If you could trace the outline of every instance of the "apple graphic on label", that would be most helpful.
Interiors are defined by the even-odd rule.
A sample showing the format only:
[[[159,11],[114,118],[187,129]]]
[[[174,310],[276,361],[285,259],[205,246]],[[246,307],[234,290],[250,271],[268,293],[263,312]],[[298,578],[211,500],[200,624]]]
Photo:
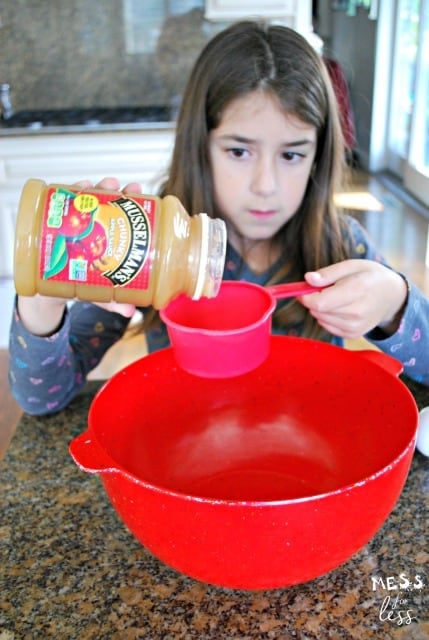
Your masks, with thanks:
[[[71,205],[68,215],[63,217],[61,226],[59,230],[63,234],[68,237],[79,236],[87,230],[92,220],[92,212],[88,211],[78,211]]]
[[[67,243],[68,257],[74,259],[86,259],[89,265],[99,268],[99,266],[96,262],[101,260],[107,248],[107,239],[105,229],[103,225],[97,222],[94,222],[90,233],[85,237],[75,240],[68,240]]]

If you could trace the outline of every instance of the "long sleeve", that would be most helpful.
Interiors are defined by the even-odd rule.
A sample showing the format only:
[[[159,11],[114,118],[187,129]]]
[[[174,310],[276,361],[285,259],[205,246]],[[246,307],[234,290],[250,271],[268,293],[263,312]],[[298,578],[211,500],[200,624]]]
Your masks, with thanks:
[[[429,385],[429,300],[411,283],[409,283],[409,290],[407,304],[399,327],[396,333],[389,337],[385,337],[376,329],[367,335],[367,339],[387,354],[401,361],[404,367],[404,372],[411,378],[423,384]]]
[[[109,312],[89,303],[75,302],[67,309],[61,326],[56,333],[48,337],[37,337],[28,332],[22,324],[16,306],[12,317],[9,348],[9,379],[11,391],[19,405],[28,413],[42,415],[56,412],[65,407],[84,385],[88,372],[96,366],[108,349],[123,335],[129,320],[118,314]]]
[[[405,278],[409,289],[406,307],[398,330],[391,336],[387,337],[377,328],[369,332],[365,337],[385,353],[401,361],[404,367],[404,372],[411,378],[423,384],[429,385],[429,299],[412,283]],[[350,219],[350,226],[354,247],[354,257],[377,261],[389,267],[389,265],[372,244],[366,232],[355,219]]]

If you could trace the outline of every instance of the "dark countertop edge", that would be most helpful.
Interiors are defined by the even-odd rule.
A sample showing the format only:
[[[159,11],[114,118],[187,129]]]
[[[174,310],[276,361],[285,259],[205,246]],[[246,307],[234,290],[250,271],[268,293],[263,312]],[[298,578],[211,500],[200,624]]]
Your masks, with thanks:
[[[0,126],[0,137],[29,136],[59,134],[92,133],[103,132],[101,133],[118,132],[156,130],[165,130],[174,129],[176,125],[175,121],[168,121],[164,122],[146,122],[101,124],[91,125],[74,125],[52,126],[46,126],[38,128],[26,127],[14,127],[9,128]]]

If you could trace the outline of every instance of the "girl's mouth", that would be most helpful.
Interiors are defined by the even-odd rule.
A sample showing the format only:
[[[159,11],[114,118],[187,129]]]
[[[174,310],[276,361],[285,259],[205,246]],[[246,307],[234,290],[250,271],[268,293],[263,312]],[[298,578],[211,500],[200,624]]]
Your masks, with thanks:
[[[273,216],[277,212],[274,210],[249,210],[249,213],[253,216],[259,218],[268,218]]]

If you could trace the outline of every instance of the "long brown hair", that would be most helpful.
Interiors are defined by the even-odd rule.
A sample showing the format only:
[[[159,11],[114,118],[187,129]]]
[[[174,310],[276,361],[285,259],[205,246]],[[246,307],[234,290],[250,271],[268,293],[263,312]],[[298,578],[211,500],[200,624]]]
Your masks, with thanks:
[[[274,279],[302,278],[305,272],[345,259],[347,250],[341,219],[334,205],[334,193],[340,184],[344,154],[344,146],[336,100],[328,73],[321,58],[304,37],[288,27],[244,20],[234,24],[216,35],[204,48],[196,62],[185,89],[177,122],[176,137],[169,175],[162,187],[160,195],[175,194],[191,214],[205,211],[211,216],[220,216],[214,197],[208,150],[208,134],[218,126],[225,108],[231,101],[256,90],[262,90],[278,97],[286,112],[317,128],[317,149],[314,164],[303,200],[298,210],[279,232],[274,241],[280,244],[285,257],[284,266]],[[304,323],[304,334],[322,338],[323,332],[303,307],[293,300],[283,306],[275,318],[278,325]]]

